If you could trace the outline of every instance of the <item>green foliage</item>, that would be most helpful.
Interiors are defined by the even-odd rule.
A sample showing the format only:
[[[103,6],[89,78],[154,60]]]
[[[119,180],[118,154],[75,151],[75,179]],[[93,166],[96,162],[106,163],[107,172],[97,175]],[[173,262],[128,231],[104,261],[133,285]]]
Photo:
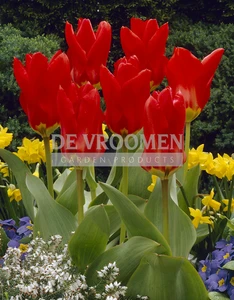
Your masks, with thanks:
[[[14,133],[14,141],[13,148],[15,149],[16,145],[21,138],[25,136],[32,136],[33,132],[27,124],[27,119],[19,105],[19,88],[14,78],[12,66],[13,58],[16,57],[23,61],[26,53],[33,53],[39,51],[46,55],[47,57],[51,57],[60,47],[60,40],[53,35],[47,36],[37,36],[33,38],[25,37],[25,34],[18,29],[14,28],[11,24],[0,26],[0,116],[1,114],[0,124],[8,127],[10,131]]]

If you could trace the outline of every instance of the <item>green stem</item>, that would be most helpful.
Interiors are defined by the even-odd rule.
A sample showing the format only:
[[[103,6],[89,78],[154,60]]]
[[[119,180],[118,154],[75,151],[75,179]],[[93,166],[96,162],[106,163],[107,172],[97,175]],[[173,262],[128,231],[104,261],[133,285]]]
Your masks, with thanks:
[[[95,189],[91,188],[90,189],[92,202],[96,197],[96,187]],[[90,172],[94,179],[95,179],[95,169],[94,165],[91,165],[90,168]]]
[[[229,198],[228,207],[227,214],[227,218],[229,218],[230,220],[231,214],[232,198],[234,183],[234,176],[233,176],[231,181],[230,184]]]
[[[47,186],[48,190],[52,197],[53,199],[54,197],[53,183],[52,166],[51,160],[50,145],[50,138],[48,137],[43,137],[44,144],[45,150],[46,162],[46,166],[47,182]]]
[[[213,176],[212,176],[216,191],[218,196],[218,200],[221,202],[223,198],[221,190],[216,177],[214,174]]]
[[[128,195],[128,165],[124,166],[123,165],[123,169],[121,189],[122,193],[126,196]],[[121,221],[120,236],[120,244],[124,242],[126,234],[126,228],[124,223],[122,222]],[[123,143],[122,149],[122,153],[128,154],[128,150],[125,145],[125,140]]]
[[[77,184],[77,188],[78,206],[78,223],[79,225],[82,221],[84,217],[84,211],[83,206],[85,202],[84,194],[84,190],[83,173],[83,169],[81,168],[76,168],[76,174]]]
[[[169,193],[168,189],[169,187],[168,183],[168,179],[163,179],[162,181],[161,179],[162,187],[162,198],[163,204],[162,202],[163,224],[163,234],[168,243],[169,243],[169,205]]]
[[[188,169],[188,159],[190,144],[190,138],[191,126],[191,122],[186,122],[185,131],[185,147],[186,161],[184,165],[184,182],[186,177],[186,176]]]
[[[176,183],[179,187],[181,191],[183,197],[188,208],[189,206],[190,208],[190,205],[186,195],[185,190],[182,185],[178,179],[176,179]]]

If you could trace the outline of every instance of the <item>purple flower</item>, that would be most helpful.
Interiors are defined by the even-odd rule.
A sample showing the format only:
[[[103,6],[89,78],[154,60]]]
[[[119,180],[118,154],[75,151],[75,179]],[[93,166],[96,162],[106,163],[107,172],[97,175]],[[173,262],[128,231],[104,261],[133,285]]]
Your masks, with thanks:
[[[9,247],[14,248],[18,248],[20,244],[17,240],[13,240],[13,239],[9,241],[7,245]]]
[[[222,249],[213,251],[212,254],[212,259],[217,260],[220,264],[221,266],[225,264],[229,261],[233,259],[234,257],[234,253],[233,244],[226,244]]]
[[[228,276],[228,270],[224,270],[220,269],[214,274],[210,275],[208,279],[205,282],[206,288],[207,286],[208,291],[215,291],[224,292],[227,290],[228,282],[227,278]]]
[[[213,274],[217,272],[219,268],[219,262],[215,260],[209,260],[207,257],[205,260],[201,260],[199,263],[199,273],[203,281],[205,282],[211,274]]]

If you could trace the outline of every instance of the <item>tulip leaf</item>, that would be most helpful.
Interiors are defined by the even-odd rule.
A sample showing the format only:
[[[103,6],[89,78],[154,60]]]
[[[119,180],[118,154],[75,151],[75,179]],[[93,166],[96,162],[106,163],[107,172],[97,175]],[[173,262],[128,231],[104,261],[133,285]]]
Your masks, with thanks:
[[[178,191],[178,202],[181,209],[188,215],[189,215],[189,211],[188,206],[189,205],[191,207],[193,207],[196,195],[198,194],[198,184],[200,173],[200,166],[198,165],[188,170],[186,176],[185,181],[182,188],[185,194],[186,198],[188,202],[188,205],[187,204],[184,198],[183,194],[181,190]]]
[[[132,297],[138,294],[143,296],[147,296],[151,299],[156,299],[165,300],[172,299],[172,293],[173,295],[173,300],[180,300],[184,299],[195,300],[208,300],[208,293],[198,273],[188,260],[184,258],[167,256],[151,253],[143,256],[141,263],[131,277],[127,285],[128,287],[127,296]]]
[[[89,264],[105,250],[109,237],[110,232],[110,228],[109,219],[103,205],[91,207],[87,212],[83,220],[78,227],[76,231],[72,237],[69,243],[69,250],[73,261],[78,267],[80,272],[84,272],[84,271]]]
[[[138,166],[139,167],[129,167],[129,180],[128,193],[131,194],[136,195],[145,199],[148,199],[150,195],[150,193],[147,189],[148,187],[151,183],[151,175],[143,169],[142,168]]]
[[[230,298],[222,293],[216,292],[209,292],[209,293],[208,295],[210,300],[225,300],[230,299]]]
[[[27,174],[31,174],[31,172],[27,166],[15,155],[8,151],[4,149],[0,149],[0,155],[5,162],[7,163],[9,167],[12,171],[16,179],[17,183],[18,186],[21,192],[22,198],[23,203],[28,215],[33,222],[34,220],[34,211],[35,209],[33,203],[34,199],[32,195],[29,191],[27,187],[25,182]]]
[[[58,194],[60,193],[67,179],[67,178],[71,172],[67,167],[62,174],[57,178],[53,185],[54,191]]]
[[[187,258],[191,249],[194,244],[196,240],[196,231],[189,217],[169,198],[169,244],[171,248],[173,256],[182,256]],[[161,181],[157,180],[155,187],[150,197],[145,209],[145,214],[148,219],[162,232],[163,217],[162,196],[161,185]]]
[[[200,243],[203,240],[207,237],[209,233],[209,229],[208,224],[199,224],[198,228],[196,229],[197,235],[196,244]]]
[[[120,227],[121,221],[120,217],[118,213],[113,205],[104,205],[104,207],[109,218],[110,224],[110,235],[114,234]]]
[[[136,236],[131,238],[125,243],[114,247],[104,252],[99,256],[95,260],[88,268],[85,275],[89,284],[92,285],[96,284],[98,280],[97,277],[97,271],[100,270],[111,262],[116,262],[116,264],[119,269],[119,275],[117,279],[119,281],[123,284],[126,284],[131,276],[138,266],[143,256],[147,253],[155,253],[161,247],[158,243],[150,239],[143,237]]]
[[[226,263],[222,268],[229,270],[230,270],[234,271],[234,261],[230,261]]]
[[[170,255],[171,251],[169,246],[162,234],[160,232],[129,199],[118,190],[112,186],[102,183],[99,184],[103,189],[119,214],[126,227],[128,231],[131,236],[141,236],[149,238],[161,244],[163,253]]]
[[[53,235],[60,234],[63,238],[63,242],[67,243],[71,235],[71,232],[76,230],[77,226],[77,222],[75,218],[70,211],[54,200],[49,193],[47,189],[43,183],[40,179],[32,175],[28,174],[26,178],[26,184],[29,190],[34,197],[38,206],[38,210],[34,220],[34,236],[39,234],[43,239],[47,240]]]

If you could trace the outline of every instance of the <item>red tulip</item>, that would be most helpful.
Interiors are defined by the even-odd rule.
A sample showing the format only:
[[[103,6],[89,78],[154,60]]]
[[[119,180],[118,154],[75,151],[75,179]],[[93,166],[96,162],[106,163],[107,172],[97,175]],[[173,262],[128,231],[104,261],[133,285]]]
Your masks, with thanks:
[[[174,92],[179,93],[183,95],[186,107],[186,122],[190,122],[196,118],[200,113],[206,104],[209,99],[210,93],[211,83],[217,68],[224,52],[224,49],[220,48],[215,50],[201,61],[192,54],[189,50],[182,48],[175,48],[173,55],[169,61],[167,67],[166,74],[169,84],[172,88]]]
[[[173,94],[172,89],[169,86],[160,92],[154,92],[148,99],[145,105],[144,112],[144,123],[143,127],[144,129],[145,145],[144,152],[142,156],[143,162],[142,167],[151,173],[158,176],[163,179],[167,178],[170,175],[177,169],[179,165],[183,164],[185,160],[184,147],[184,135],[185,113],[185,109],[183,97],[179,94]]]
[[[125,135],[133,133],[141,129],[143,125],[143,119],[142,112],[146,101],[150,94],[150,80],[151,72],[146,69],[142,71],[140,70],[139,61],[136,56],[133,56],[128,59],[122,58],[115,63],[115,70],[113,75],[106,67],[102,66],[100,74],[100,80],[106,105],[105,117],[106,117],[105,121],[109,129],[116,133]]]
[[[73,80],[79,85],[81,85],[88,81],[92,84],[99,84],[99,78],[100,68],[101,64],[106,65],[111,43],[111,27],[109,23],[105,21],[101,21],[95,34],[93,30],[91,23],[89,19],[78,19],[78,29],[76,34],[74,33],[72,25],[68,21],[66,24],[65,31],[65,35],[67,43],[69,48],[67,53],[71,63]]]
[[[13,66],[15,78],[21,90],[20,99],[20,103],[24,111],[28,117],[28,120],[31,127],[43,137],[48,136],[59,126],[59,120],[57,110],[57,95],[60,84],[66,89],[70,82],[70,66],[68,58],[65,54],[58,50],[49,63],[47,58],[42,53],[38,52],[34,54],[28,54],[27,53],[25,67],[18,58],[14,58]]]
[[[151,84],[154,88],[155,87],[160,84],[165,74],[165,68],[168,61],[164,54],[169,31],[168,24],[166,23],[160,27],[159,27],[156,19],[151,19],[144,21],[140,19],[136,18],[131,18],[131,22],[130,26],[131,30],[126,27],[122,27],[120,34],[122,47],[125,54],[127,58],[133,55],[137,56],[140,62],[142,70],[146,68],[152,71]]]
[[[58,93],[59,113],[61,128],[61,133],[64,139],[64,143],[63,152],[71,153],[75,152],[80,153],[101,153],[105,150],[101,143],[105,140],[102,134],[102,124],[104,117],[100,107],[100,96],[97,90],[89,83],[86,84],[79,88],[78,88],[76,84],[72,83],[67,93],[61,88]]]

